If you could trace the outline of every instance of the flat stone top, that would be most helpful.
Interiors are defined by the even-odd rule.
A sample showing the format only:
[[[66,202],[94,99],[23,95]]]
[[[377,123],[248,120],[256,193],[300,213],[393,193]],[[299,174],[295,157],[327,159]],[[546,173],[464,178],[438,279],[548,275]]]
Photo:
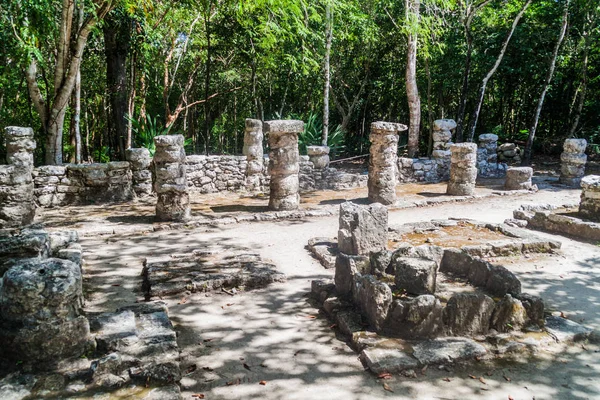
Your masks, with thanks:
[[[146,157],[150,157],[150,153],[148,149],[146,148],[130,148],[126,150],[126,155],[128,158],[133,156],[139,158]]]
[[[245,127],[248,129],[262,129],[263,125],[262,121],[260,120],[248,118],[246,119],[245,120]]]
[[[329,154],[330,152],[330,147],[326,146],[307,146],[307,154],[310,156],[322,155]]]
[[[473,143],[460,143],[456,144],[452,144],[450,147],[451,152],[454,153],[473,153],[477,152],[478,147],[477,144]]]
[[[582,178],[581,183],[581,187],[585,189],[600,189],[600,175],[589,175]]]
[[[34,133],[33,129],[29,127],[24,127],[10,126],[5,128],[5,135],[8,137],[29,137],[33,138],[34,134]]]
[[[584,153],[587,146],[587,141],[584,139],[566,139],[563,146],[565,152],[574,153]]]
[[[304,131],[304,122],[300,120],[273,120],[271,121],[265,121],[263,126],[265,132],[276,133],[300,133]]]
[[[530,167],[510,167],[507,169],[507,173],[520,173],[532,175],[533,173],[533,169]]]
[[[489,133],[485,134],[483,134],[478,137],[479,141],[482,142],[494,142],[499,140],[498,135]]]
[[[183,135],[159,135],[154,138],[155,146],[159,147],[178,146],[183,147],[185,139]]]
[[[377,121],[371,123],[371,131],[374,132],[380,131],[387,132],[399,132],[407,130],[408,128],[406,125],[398,123],[387,122],[383,121]]]
[[[439,119],[434,121],[434,130],[452,130],[456,128],[457,124],[453,119]]]

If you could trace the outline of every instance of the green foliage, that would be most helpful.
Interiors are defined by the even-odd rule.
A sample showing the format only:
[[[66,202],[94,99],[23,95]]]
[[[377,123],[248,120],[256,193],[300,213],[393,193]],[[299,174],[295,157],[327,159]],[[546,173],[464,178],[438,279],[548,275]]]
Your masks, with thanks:
[[[162,125],[157,123],[158,114],[154,117],[148,114],[147,113],[145,121],[140,121],[130,116],[126,117],[132,126],[132,130],[135,134],[135,143],[136,147],[140,147],[147,148],[152,156],[154,155],[155,147],[154,139],[156,136],[169,134],[171,127],[166,128]]]
[[[316,145],[321,145],[322,141],[323,122],[319,115],[315,113],[311,113],[305,121],[304,130],[299,136],[299,150],[301,154],[307,154],[307,146]],[[337,125],[329,131],[328,138],[328,145],[330,148],[330,155],[333,159],[344,151],[346,144],[345,136],[340,125]]]
[[[107,146],[102,146],[102,147],[93,151],[92,156],[94,162],[103,163],[111,162],[110,161],[110,148]]]

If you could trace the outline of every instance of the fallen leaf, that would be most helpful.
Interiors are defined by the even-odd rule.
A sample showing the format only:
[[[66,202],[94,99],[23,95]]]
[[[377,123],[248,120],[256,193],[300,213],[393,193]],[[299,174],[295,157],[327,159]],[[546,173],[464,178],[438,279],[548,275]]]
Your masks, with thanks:
[[[183,297],[179,303],[177,304],[183,304],[187,303],[187,298]]]
[[[567,319],[567,316],[561,311],[560,313],[560,317],[566,319]]]
[[[265,385],[267,384],[267,381],[263,380],[262,379],[259,383],[259,384],[264,386]]]
[[[203,394],[192,394],[192,398],[204,399],[205,397],[205,395]]]
[[[393,376],[389,373],[385,372],[384,373],[380,373],[377,377],[377,379],[391,379],[392,377]]]
[[[228,306],[228,307],[233,305],[236,303],[227,303],[226,306]]]
[[[391,388],[387,383],[383,383],[383,386],[384,390],[391,392],[394,392]]]
[[[487,384],[487,383],[483,377],[479,377],[479,381],[483,384]]]
[[[196,364],[193,364],[187,368],[185,372],[187,374],[189,374],[195,371],[196,371],[197,367]]]
[[[505,375],[503,376],[504,378],[507,382],[511,382],[511,378],[509,378],[509,377]]]
[[[478,356],[477,357],[476,355],[475,360],[479,362],[480,361],[482,360],[482,357]]]
[[[245,363],[243,363],[243,367],[248,370],[251,371],[251,368]]]
[[[424,375],[425,375],[428,367],[427,365],[421,369],[421,374]]]
[[[451,382],[451,379],[447,377],[446,377],[442,379],[444,380],[443,381],[447,382]]]
[[[210,339],[204,339],[203,342],[209,342],[215,339],[211,338],[208,338]]]
[[[481,387],[480,390],[486,391],[490,390],[489,389],[485,387]]]
[[[210,367],[203,367],[202,369],[206,371],[212,372],[213,370],[214,372],[214,369]]]
[[[317,317],[312,315],[308,315],[307,317],[306,315],[306,318],[311,319],[316,319]]]
[[[514,400],[514,398],[510,395],[508,395],[508,400]]]
[[[473,379],[477,379],[477,377],[473,375],[469,375],[470,378]]]
[[[337,324],[333,324],[328,328],[333,329],[337,327]]]

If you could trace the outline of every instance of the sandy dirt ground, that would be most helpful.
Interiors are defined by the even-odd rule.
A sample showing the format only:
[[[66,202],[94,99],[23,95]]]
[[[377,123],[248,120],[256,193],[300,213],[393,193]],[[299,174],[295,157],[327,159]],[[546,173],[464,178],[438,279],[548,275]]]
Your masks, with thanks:
[[[185,375],[180,385],[185,399],[191,399],[193,394],[204,394],[206,399],[367,399],[390,398],[427,399],[600,399],[600,354],[597,347],[583,343],[572,345],[561,352],[542,353],[532,358],[477,363],[440,369],[431,367],[425,371],[418,371],[416,379],[398,376],[382,381],[364,369],[356,354],[331,327],[333,323],[319,313],[307,297],[312,279],[333,277],[333,271],[324,269],[305,249],[308,240],[314,236],[336,237],[338,227],[337,216],[289,221],[242,223],[220,227],[152,232],[138,233],[81,238],[85,260],[86,309],[90,312],[111,311],[120,306],[141,300],[141,271],[144,258],[218,247],[222,249],[252,249],[287,275],[287,282],[259,290],[239,293],[233,296],[223,293],[187,295],[167,300],[182,352],[182,369],[195,364],[197,369]],[[600,247],[595,244],[578,242],[564,237],[547,235],[563,243],[560,254],[511,260],[506,266],[519,275],[524,291],[543,296],[549,309],[561,311],[571,319],[600,330]],[[579,191],[550,188],[528,196],[487,198],[470,202],[389,211],[390,225],[452,217],[470,218],[488,222],[503,222],[520,204],[535,203],[565,204],[579,201]],[[76,228],[82,232],[104,222],[82,218]],[[48,222],[50,227],[69,228],[70,224],[54,215]],[[144,225],[145,221],[131,217],[130,222]],[[119,224],[127,223],[127,219],[120,218]]]

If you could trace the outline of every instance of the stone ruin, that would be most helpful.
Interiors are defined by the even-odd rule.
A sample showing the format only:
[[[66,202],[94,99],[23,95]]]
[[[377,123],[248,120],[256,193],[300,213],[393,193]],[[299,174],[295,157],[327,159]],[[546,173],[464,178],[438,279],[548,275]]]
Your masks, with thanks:
[[[329,165],[330,161],[329,154],[331,149],[327,146],[307,146],[307,154],[310,160],[313,164],[315,169],[321,170],[327,168]]]
[[[268,135],[268,139],[270,150],[269,159],[270,185],[270,194],[269,209],[276,211],[293,210],[298,209],[300,200],[299,191],[299,163],[298,136],[304,129],[304,125],[303,121],[295,120],[275,120],[264,122],[265,131]]]
[[[506,173],[506,178],[504,188],[507,190],[536,190],[537,186],[533,185],[532,181],[533,173],[533,169],[530,167],[509,167]]]
[[[477,161],[478,175],[485,178],[492,178],[503,177],[506,173],[506,164],[498,161],[498,136],[494,134],[489,133],[487,134],[483,134],[479,136],[479,143],[477,151]]]
[[[368,196],[369,202],[377,202],[386,205],[390,205],[396,202],[397,165],[398,159],[397,153],[398,139],[399,141],[398,133],[408,129],[405,125],[396,123],[379,121],[371,123],[371,132],[369,138],[371,142],[370,151],[368,179]]]
[[[514,143],[504,143],[498,147],[498,160],[509,165],[517,164],[521,164],[521,149]]]
[[[566,139],[564,143],[563,152],[561,155],[561,172],[559,182],[571,187],[579,187],[581,180],[585,174],[585,167],[587,159],[585,152],[587,145],[587,141],[584,139]]]
[[[33,130],[29,128],[15,127],[6,127],[5,135],[8,165],[0,165],[0,228],[14,227],[27,225],[33,222],[36,207],[34,201],[34,187],[32,175],[33,167],[33,151],[36,147]]]
[[[155,187],[157,195],[156,210],[156,219],[160,221],[184,221],[190,218],[190,202],[187,187],[185,160],[184,137],[181,135],[161,135],[154,138],[156,149],[153,161],[154,165],[156,178]]]
[[[249,192],[259,191],[262,186],[261,179],[263,175],[263,132],[262,121],[254,119],[245,119],[245,128],[243,153],[247,158],[246,181],[246,187]]]
[[[334,282],[319,280],[312,282],[312,295],[335,321],[340,331],[349,336],[351,343],[361,354],[361,359],[374,373],[395,372],[428,365],[481,357],[487,354],[508,352],[528,348],[528,339],[517,331],[547,332],[548,338],[554,337],[554,329],[567,329],[564,324],[575,324],[551,317],[545,319],[543,299],[522,292],[520,280],[504,266],[490,263],[481,257],[499,257],[531,252],[553,252],[560,248],[560,243],[541,239],[524,230],[501,224],[481,224],[470,221],[464,223],[465,229],[472,225],[475,237],[479,231],[488,230],[497,240],[482,240],[480,245],[465,244],[455,247],[442,247],[432,244],[415,245],[402,241],[404,237],[414,237],[416,231],[429,239],[431,233],[446,229],[454,229],[461,221],[443,220],[417,224],[407,224],[388,231],[386,208],[380,204],[372,204],[367,207],[344,202],[340,208],[340,224]],[[388,249],[388,243],[400,240],[394,251]],[[589,334],[589,330],[579,326],[581,332]],[[485,341],[479,338],[487,334]],[[389,338],[399,338],[396,342]]]
[[[451,141],[453,133],[452,132],[456,127],[457,125],[455,121],[451,119],[440,119],[434,121],[433,130],[433,150],[449,151],[452,141]]]
[[[462,196],[467,195],[469,196],[474,194],[475,185],[477,176],[477,169],[476,165],[477,157],[477,145],[472,143],[451,144],[450,149],[452,153],[451,157],[450,178],[447,189],[447,194]]]
[[[600,241],[600,175],[589,175],[579,180],[582,188],[580,204],[566,204],[562,206],[556,206],[544,204],[523,205],[513,212],[513,218],[505,222],[512,224],[533,229],[566,235],[587,241],[595,242]]]
[[[152,158],[148,149],[144,148],[130,148],[126,150],[126,159],[130,164],[132,175],[133,189],[136,195],[141,197],[151,195],[153,191],[152,188],[152,174],[151,170]]]

